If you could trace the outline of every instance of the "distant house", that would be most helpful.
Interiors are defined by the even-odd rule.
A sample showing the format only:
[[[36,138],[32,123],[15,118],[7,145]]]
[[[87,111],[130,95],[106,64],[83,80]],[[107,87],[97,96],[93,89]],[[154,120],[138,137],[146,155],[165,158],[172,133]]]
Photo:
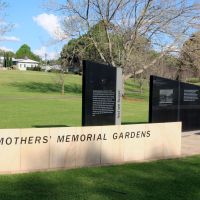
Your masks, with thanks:
[[[12,61],[13,61],[13,65],[15,65],[19,70],[26,71],[28,67],[29,68],[33,68],[38,66],[39,64],[39,62],[29,59],[17,59],[13,58]]]

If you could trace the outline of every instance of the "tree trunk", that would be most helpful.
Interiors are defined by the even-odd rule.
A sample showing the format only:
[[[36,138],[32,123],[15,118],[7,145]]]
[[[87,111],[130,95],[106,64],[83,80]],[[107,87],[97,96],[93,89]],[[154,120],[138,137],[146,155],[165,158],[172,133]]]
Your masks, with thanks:
[[[143,92],[143,84],[140,84],[140,94],[144,93]]]
[[[61,94],[64,95],[65,91],[64,81],[62,81],[62,83]]]
[[[65,81],[64,77],[65,79],[64,74],[65,73],[61,74],[61,94],[64,95],[65,91]]]

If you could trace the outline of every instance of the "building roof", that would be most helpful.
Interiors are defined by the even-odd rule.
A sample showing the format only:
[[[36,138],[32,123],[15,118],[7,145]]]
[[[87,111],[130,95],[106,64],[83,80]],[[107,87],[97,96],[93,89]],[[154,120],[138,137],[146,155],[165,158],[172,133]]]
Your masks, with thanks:
[[[18,59],[12,58],[12,62],[13,61],[21,63],[27,63],[40,64],[38,63],[40,62],[29,59]]]

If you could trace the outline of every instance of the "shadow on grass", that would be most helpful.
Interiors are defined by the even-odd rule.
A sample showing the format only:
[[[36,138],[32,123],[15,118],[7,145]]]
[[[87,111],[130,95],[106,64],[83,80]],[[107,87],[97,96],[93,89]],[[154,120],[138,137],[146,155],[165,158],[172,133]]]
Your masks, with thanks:
[[[170,160],[166,160],[148,163],[136,164],[132,164],[117,166],[92,168],[78,169],[66,171],[51,172],[26,174],[22,175],[0,176],[0,192],[1,200],[9,200],[18,199],[23,200],[27,199],[36,200],[40,199],[41,200],[56,199],[63,200],[90,199],[94,200],[101,199],[107,199],[124,200],[131,199],[144,200],[149,199],[164,200],[168,199],[173,200],[187,200],[200,199],[199,187],[200,179],[200,157],[191,157],[193,158]]]
[[[54,128],[59,127],[70,127],[66,125],[34,125],[31,127],[40,128],[53,128],[56,127]]]
[[[100,195],[102,195],[102,199],[155,199],[159,200],[174,199],[174,200],[181,199],[200,199],[199,187],[198,183],[200,180],[200,171],[199,167],[200,163],[200,157],[198,157],[197,160],[194,158],[185,159],[181,160],[166,160],[149,163],[141,164],[134,164],[124,165],[120,166],[108,167],[104,169],[96,169],[88,170],[88,174],[86,178],[90,177],[91,179],[95,177],[98,179],[94,185],[93,183],[94,189]]]
[[[17,87],[20,91],[25,92],[31,92],[48,93],[52,93],[56,92],[60,93],[61,91],[61,85],[57,83],[53,84],[53,83],[33,82],[23,83],[18,83],[16,82],[11,84],[12,87]],[[72,93],[80,94],[82,92],[82,88],[81,85],[77,84],[65,84],[65,92]]]
[[[141,88],[139,86],[139,82],[135,81],[136,82],[133,81],[131,82],[125,82],[125,86],[131,87],[136,89],[139,88],[137,89]]]

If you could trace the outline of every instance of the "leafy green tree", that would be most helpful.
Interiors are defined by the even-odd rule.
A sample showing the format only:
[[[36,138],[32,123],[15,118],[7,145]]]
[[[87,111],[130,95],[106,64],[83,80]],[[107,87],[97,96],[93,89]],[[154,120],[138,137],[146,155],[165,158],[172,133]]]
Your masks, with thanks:
[[[62,65],[66,67],[67,66],[81,66],[81,61],[84,60],[89,60],[106,63],[105,62],[101,56],[101,52],[103,54],[105,58],[105,59],[110,62],[106,62],[112,64],[112,60],[115,60],[115,63],[119,66],[121,66],[121,61],[122,60],[118,59],[119,53],[123,48],[122,39],[121,35],[117,33],[114,33],[113,29],[115,29],[114,25],[112,24],[107,24],[110,36],[109,35],[109,39],[113,41],[112,42],[114,47],[112,51],[112,57],[109,52],[108,39],[106,36],[107,33],[105,27],[105,22],[101,21],[95,25],[85,34],[76,39],[73,39],[68,42],[63,48],[61,53],[61,57]],[[93,40],[95,40],[95,44],[94,42]]]
[[[3,67],[7,67],[6,64],[6,53],[4,51],[4,58],[3,63]]]
[[[20,58],[23,59],[27,57],[30,59],[32,59],[40,62],[41,60],[41,58],[33,53],[31,50],[31,49],[27,44],[23,44],[17,51],[16,54],[16,58]]]
[[[13,63],[12,65],[12,57],[9,52],[4,52],[4,61],[3,66],[7,68],[8,67],[12,67]]]
[[[9,54],[6,54],[6,67],[10,67],[9,64]]]
[[[101,21],[95,25],[85,34],[79,38],[70,40],[63,48],[61,54],[62,66],[81,66],[81,60],[90,60],[98,62],[105,62],[100,55],[102,53],[107,61],[109,61],[108,63],[112,64],[112,61],[114,61],[114,66],[123,66],[126,61],[127,57],[123,56],[122,52],[124,51],[123,40],[125,40],[119,32],[115,32],[116,27],[112,24],[106,24],[107,29],[105,29],[105,21]],[[131,55],[129,55],[129,65],[132,67],[127,68],[123,68],[125,73],[130,73],[134,76],[136,71],[141,68],[141,63],[144,63],[144,61],[150,62],[152,58],[151,53],[151,43],[146,37],[142,36],[138,36],[137,43],[135,40],[135,44],[131,51]],[[112,41],[112,54],[110,54],[111,49],[110,51],[108,43]],[[107,32],[106,30],[109,30],[109,42],[107,35],[106,37]],[[93,39],[95,40],[95,44],[92,40]],[[132,33],[127,33],[127,35]],[[98,48],[94,45],[96,44]]]
[[[12,57],[9,57],[9,67],[12,67],[13,66]]]

